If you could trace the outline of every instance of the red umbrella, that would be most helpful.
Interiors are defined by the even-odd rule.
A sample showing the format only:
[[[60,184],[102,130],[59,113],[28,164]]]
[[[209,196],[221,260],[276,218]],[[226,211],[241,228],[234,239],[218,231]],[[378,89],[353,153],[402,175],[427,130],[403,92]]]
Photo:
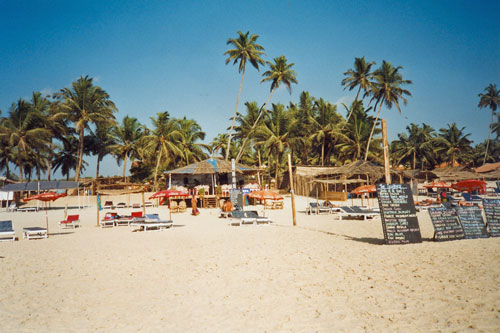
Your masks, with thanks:
[[[157,192],[150,197],[149,198],[149,199],[160,198],[166,198],[180,196],[185,196],[183,197],[189,196],[189,193],[181,191],[169,189],[170,190],[164,190]]]
[[[451,185],[448,184],[444,182],[434,182],[427,184],[422,187],[426,188],[451,188]]]
[[[479,190],[482,194],[486,193],[486,182],[485,182],[481,180],[464,180],[451,185],[452,188],[459,191],[470,192],[477,190]]]
[[[352,191],[351,190],[351,194],[358,194],[356,195],[367,193],[375,193],[376,191],[376,186],[374,185],[364,185],[356,188]]]
[[[249,194],[248,196],[251,198],[255,198],[261,200],[269,199],[272,200],[282,200],[283,198],[282,196],[275,192],[267,190],[257,190],[259,191],[254,191]]]
[[[65,193],[46,192],[40,194],[34,195],[30,197],[23,199],[26,202],[31,200],[50,201],[54,201],[61,197],[65,197],[66,195],[66,193]]]

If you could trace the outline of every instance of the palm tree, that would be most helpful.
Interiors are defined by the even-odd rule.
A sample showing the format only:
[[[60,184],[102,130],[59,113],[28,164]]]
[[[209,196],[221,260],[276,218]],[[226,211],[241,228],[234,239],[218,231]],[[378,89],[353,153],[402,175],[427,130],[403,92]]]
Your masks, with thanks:
[[[122,176],[125,178],[127,169],[126,168],[128,158],[133,158],[136,154],[139,140],[143,137],[143,127],[136,118],[127,116],[123,118],[121,125],[114,127],[113,132],[113,141],[115,142],[110,148],[117,159],[117,161],[124,160]]]
[[[291,118],[289,142],[292,159],[296,160],[297,163],[302,164],[307,164],[310,153],[311,152],[313,143],[310,137],[312,130],[314,117],[317,110],[314,105],[315,101],[314,97],[310,96],[309,92],[303,91],[300,96],[298,105],[290,103],[288,110],[291,114]]]
[[[170,118],[170,114],[166,111],[158,113],[156,118],[151,117],[154,127],[151,134],[144,136],[143,141],[145,142],[144,146],[148,151],[157,153],[157,158],[154,176],[154,186],[157,190],[157,178],[158,170],[164,154],[167,164],[172,161],[174,157],[180,155],[180,150],[177,145],[181,137],[179,122],[175,119]]]
[[[263,124],[263,125],[258,128],[256,133],[258,144],[261,144],[270,152],[274,153],[275,165],[275,178],[276,182],[275,185],[277,190],[279,187],[279,172],[281,156],[288,144],[288,140],[290,121],[289,113],[286,112],[282,104],[273,104],[271,113]]]
[[[50,132],[44,128],[37,127],[39,115],[31,107],[30,103],[20,98],[17,102],[12,104],[9,117],[4,119],[0,131],[1,135],[12,149],[19,168],[20,181],[23,182],[23,175],[24,171],[23,164],[28,161],[29,157],[35,157],[29,153],[34,149],[43,150],[47,144],[50,136]]]
[[[370,72],[372,66],[376,62],[366,62],[364,56],[360,58],[355,58],[354,69],[350,69],[343,74],[348,77],[343,79],[341,83],[344,89],[349,88],[349,92],[358,86],[358,90],[355,99],[348,113],[347,120],[350,118],[352,111],[353,106],[358,100],[359,95],[362,88],[366,92],[370,90],[372,84],[370,80],[373,78],[373,73]]]
[[[249,30],[244,34],[240,31],[238,31],[239,38],[229,39],[226,44],[235,47],[225,52],[224,55],[229,55],[225,62],[227,64],[232,61],[234,65],[239,62],[239,73],[241,73],[241,80],[236,102],[232,123],[229,133],[227,144],[226,156],[225,159],[228,160],[233,130],[237,113],[238,106],[243,84],[245,74],[245,70],[247,61],[251,63],[253,67],[259,70],[259,65],[264,65],[264,61],[260,56],[264,54],[264,48],[256,42],[259,36],[254,34],[249,37]]]
[[[76,170],[78,163],[78,158],[77,158],[79,143],[77,139],[72,135],[68,135],[60,139],[63,145],[62,147],[59,147],[58,151],[55,153],[53,162],[54,172],[61,168],[61,172],[64,177],[65,174],[68,181],[71,170]],[[83,161],[82,167],[85,169],[85,165],[87,165],[87,162]]]
[[[435,142],[434,129],[428,125],[425,124],[421,127],[413,123],[406,127],[408,134],[402,133],[398,134],[398,140],[391,141],[391,153],[395,158],[396,164],[400,164],[402,162],[410,162],[412,166],[412,169],[416,169],[417,159],[421,161],[422,169],[424,160],[428,161],[431,159],[434,151],[433,148]]]
[[[294,67],[294,63],[287,64],[287,58],[283,55],[273,59],[275,63],[267,62],[270,67],[270,69],[263,74],[263,78],[261,82],[271,81],[270,94],[268,99],[264,105],[260,108],[258,116],[250,131],[250,134],[258,123],[259,120],[266,107],[270,101],[275,91],[283,84],[286,86],[290,94],[292,90],[290,85],[293,83],[297,84],[296,74],[294,70],[290,68]],[[244,149],[248,140],[248,135],[244,140],[241,147],[237,157],[236,162],[240,159]]]
[[[116,144],[115,138],[113,135],[114,129],[115,127],[111,124],[107,122],[103,123],[99,122],[100,123],[96,123],[95,129],[91,133],[89,137],[85,139],[86,143],[88,140],[90,151],[95,155],[97,155],[96,172],[96,178],[100,177],[99,176],[100,170],[100,164],[103,159],[106,155],[110,154],[114,151],[112,146]]]
[[[403,85],[411,84],[411,80],[403,80],[402,76],[398,71],[403,68],[400,66],[395,67],[391,65],[391,63],[384,60],[381,67],[374,72],[373,77],[375,81],[372,87],[373,96],[372,100],[376,98],[376,105],[379,105],[376,118],[369,138],[368,139],[367,148],[365,154],[365,162],[368,158],[368,154],[371,140],[374,130],[379,118],[381,109],[384,102],[388,109],[390,109],[395,105],[400,114],[401,110],[399,103],[400,98],[406,106],[407,100],[403,95],[411,96],[411,92],[400,87]]]
[[[227,141],[228,134],[224,133],[221,133],[213,139],[209,145],[209,150],[211,157],[216,156],[219,152],[220,150],[220,156],[225,156],[226,153]]]
[[[64,88],[55,96],[63,101],[59,106],[66,113],[69,120],[73,122],[79,136],[79,145],[77,158],[78,162],[75,174],[75,181],[79,180],[83,161],[84,147],[84,135],[85,129],[89,129],[89,123],[106,122],[114,123],[115,119],[113,113],[117,111],[114,103],[109,99],[109,95],[101,87],[93,85],[93,79],[87,76],[83,77],[81,76],[78,80],[72,83],[72,88]]]
[[[313,133],[309,136],[313,141],[319,143],[321,147],[321,166],[325,166],[325,155],[328,155],[329,147],[331,147],[342,137],[342,129],[344,125],[342,121],[343,118],[336,112],[336,106],[329,103],[320,98],[319,100],[315,102],[315,107],[317,110],[316,116],[311,119],[312,123],[312,129]]]
[[[478,106],[480,108],[484,108],[489,107],[492,113],[491,116],[490,128],[484,157],[483,166],[486,162],[491,134],[493,130],[493,126],[495,113],[497,109],[500,104],[500,89],[497,89],[495,84],[491,84],[485,89],[485,93],[479,93],[480,100]]]
[[[203,149],[208,149],[208,145],[195,142],[199,140],[204,140],[205,136],[205,132],[201,131],[201,127],[194,119],[187,119],[185,117],[179,120],[178,120],[180,128],[180,140],[179,144],[184,165],[187,165],[194,162],[200,161],[208,157],[203,151]]]
[[[458,129],[456,123],[451,123],[453,124],[448,124],[448,128],[441,128],[440,130],[441,134],[437,137],[436,141],[439,145],[438,149],[438,153],[444,154],[447,158],[445,160],[451,163],[451,166],[454,166],[456,161],[463,162],[461,163],[467,162],[470,160],[472,153],[471,141],[467,138],[470,134],[465,134],[464,131],[465,127]]]

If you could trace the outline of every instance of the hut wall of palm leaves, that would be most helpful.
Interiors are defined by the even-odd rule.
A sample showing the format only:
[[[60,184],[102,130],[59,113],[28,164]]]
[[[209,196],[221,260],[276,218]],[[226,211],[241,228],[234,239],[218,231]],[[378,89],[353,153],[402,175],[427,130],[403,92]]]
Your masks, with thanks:
[[[126,116],[120,121],[115,119],[117,110],[110,96],[89,77],[82,77],[52,96],[45,96],[39,92],[34,92],[30,100],[18,99],[0,119],[0,170],[10,179],[51,179],[56,170],[68,179],[72,174],[78,181],[82,170],[100,175],[100,164],[104,157],[113,157],[120,165],[114,174],[126,175],[129,170],[131,182],[151,182],[157,185],[163,178],[162,173],[216,156],[235,158],[245,164],[264,169],[264,181],[269,184],[273,178],[277,187],[287,186],[288,182],[283,183],[283,175],[287,168],[287,155],[291,152],[294,165],[303,165],[337,167],[361,160],[367,160],[381,165],[383,160],[378,118],[393,107],[400,110],[409,91],[392,90],[391,98],[382,97],[379,90],[384,79],[384,72],[390,73],[397,82],[409,86],[409,81],[402,78],[402,68],[384,61],[378,69],[376,64],[357,57],[353,69],[346,71],[342,86],[356,92],[356,100],[350,105],[337,106],[320,97],[313,97],[306,91],[301,93],[297,101],[284,105],[272,99],[274,91],[282,84],[291,89],[298,77],[285,57],[276,57],[274,63],[268,62],[262,81],[271,83],[270,95],[258,97],[260,101],[246,101],[236,114],[231,143],[228,150],[228,134],[222,133],[208,141],[201,125],[195,119],[171,117],[168,111],[158,112],[150,117],[150,124],[142,124],[134,117]],[[404,133],[399,133],[390,146],[392,165],[417,170],[431,170],[443,163],[477,167],[486,162],[494,163],[500,161],[500,120],[497,109],[500,91],[492,84],[479,97],[479,107],[492,112],[491,134],[489,139],[474,146],[466,129],[454,123],[444,124],[437,130],[426,124],[409,124]],[[281,67],[287,70],[287,77],[278,76],[274,71]],[[89,164],[88,159],[92,154],[98,162]],[[84,99],[85,95],[92,95],[92,100]]]

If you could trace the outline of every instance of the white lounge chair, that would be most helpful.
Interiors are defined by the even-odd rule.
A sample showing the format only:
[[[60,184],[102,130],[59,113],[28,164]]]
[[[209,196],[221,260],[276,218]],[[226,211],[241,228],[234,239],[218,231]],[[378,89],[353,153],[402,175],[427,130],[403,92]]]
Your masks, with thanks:
[[[12,223],[11,219],[6,221],[0,221],[0,241],[15,241],[15,232],[12,227]]]
[[[327,206],[325,206],[316,202],[310,202],[306,210],[306,212],[308,215],[313,214],[328,213],[327,214],[331,213],[331,208]]]
[[[246,211],[238,210],[233,210],[231,213],[231,217],[229,218],[229,222],[228,224],[232,226],[249,225],[256,223],[256,218],[254,217],[250,217],[246,216]]]
[[[127,208],[127,204],[123,202],[119,202],[116,206],[117,210],[119,208]]]
[[[115,212],[107,212],[104,217],[100,222],[100,226],[101,228],[108,227],[113,227],[115,224],[115,219],[117,219],[119,217],[117,213]]]
[[[270,224],[272,221],[268,218],[270,217],[260,216],[259,216],[257,211],[253,211],[242,211],[244,212],[244,216],[250,219],[254,219],[254,222],[257,224]]]
[[[73,228],[80,227],[80,224],[79,215],[68,215],[66,219],[67,220],[60,221],[59,223],[59,227],[62,228]]]
[[[47,238],[47,230],[46,228],[36,227],[25,227],[27,228],[23,228],[23,238],[27,238],[28,240],[32,239],[36,239]]]
[[[136,228],[134,231],[140,230],[147,231],[155,230],[160,231],[164,229],[168,229],[173,227],[173,220],[160,220],[159,215],[157,214],[146,214],[144,219],[138,220],[140,219],[134,218],[134,221],[129,225]]]
[[[17,204],[14,202],[12,202],[7,209],[8,212],[13,212],[17,210]]]
[[[378,212],[366,209],[360,209],[362,208],[355,206],[351,207],[345,206],[341,206],[343,207],[338,207],[336,212],[335,213],[341,220],[345,217],[353,219],[360,219],[360,218],[364,220],[373,219],[379,217],[380,217],[380,213]]]

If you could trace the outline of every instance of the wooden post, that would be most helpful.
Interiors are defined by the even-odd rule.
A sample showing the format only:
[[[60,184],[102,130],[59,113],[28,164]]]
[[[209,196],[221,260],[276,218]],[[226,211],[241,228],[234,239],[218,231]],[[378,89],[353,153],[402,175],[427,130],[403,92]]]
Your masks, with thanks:
[[[389,151],[388,147],[387,130],[386,120],[382,118],[382,127],[383,147],[384,160],[385,176],[386,184],[391,184],[390,166],[389,163]]]
[[[142,207],[143,215],[145,215],[145,204],[144,191],[141,192],[142,200]]]
[[[288,154],[289,174],[290,181],[290,185],[291,191],[290,189],[291,196],[292,210],[293,222],[293,226],[296,226],[296,214],[295,209],[294,190],[293,177],[292,173],[291,154]]]

